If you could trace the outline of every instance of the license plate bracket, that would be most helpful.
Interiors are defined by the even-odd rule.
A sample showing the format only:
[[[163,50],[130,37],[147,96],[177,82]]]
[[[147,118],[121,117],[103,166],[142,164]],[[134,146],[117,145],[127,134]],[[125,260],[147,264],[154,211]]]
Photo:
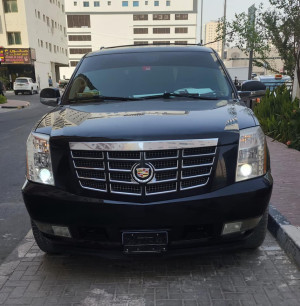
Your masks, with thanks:
[[[128,254],[133,253],[161,253],[167,251],[168,237],[168,231],[131,231],[129,232],[122,232],[122,243],[124,247],[124,253]]]

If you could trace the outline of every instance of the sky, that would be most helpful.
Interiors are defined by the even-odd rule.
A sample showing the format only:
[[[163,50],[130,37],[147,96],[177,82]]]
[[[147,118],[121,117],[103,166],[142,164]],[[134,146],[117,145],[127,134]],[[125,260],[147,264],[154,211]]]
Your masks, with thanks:
[[[224,0],[203,0],[203,20],[204,24],[212,20],[217,20],[223,16],[224,10]],[[254,4],[258,7],[260,3],[263,3],[266,8],[269,4],[269,0],[227,0],[227,18],[229,19],[233,19],[236,12],[237,13],[247,12],[249,7]],[[198,0],[200,6],[201,0]]]

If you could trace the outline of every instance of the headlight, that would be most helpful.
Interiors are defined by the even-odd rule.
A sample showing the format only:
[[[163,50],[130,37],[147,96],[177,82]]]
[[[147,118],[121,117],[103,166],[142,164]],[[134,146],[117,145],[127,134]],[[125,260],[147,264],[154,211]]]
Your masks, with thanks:
[[[31,133],[28,138],[27,143],[27,179],[31,181],[50,185],[54,185],[54,181],[52,167],[50,151],[49,140],[49,136],[47,135],[35,133]]]
[[[267,155],[266,144],[265,136],[260,126],[241,130],[240,131],[239,148],[237,165],[236,172],[236,182],[253,178],[264,175],[266,172],[266,159]]]

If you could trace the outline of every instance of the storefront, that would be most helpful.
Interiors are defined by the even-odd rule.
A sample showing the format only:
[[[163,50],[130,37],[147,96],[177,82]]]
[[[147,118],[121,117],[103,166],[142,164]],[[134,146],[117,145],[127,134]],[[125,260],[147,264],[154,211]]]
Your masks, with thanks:
[[[1,66],[0,67],[0,76],[2,80],[3,80],[5,84],[7,89],[12,89],[13,83],[17,77],[29,77],[35,80],[35,71],[34,62],[36,59],[35,50],[31,48],[20,48],[16,49],[12,48],[1,48],[0,51]]]

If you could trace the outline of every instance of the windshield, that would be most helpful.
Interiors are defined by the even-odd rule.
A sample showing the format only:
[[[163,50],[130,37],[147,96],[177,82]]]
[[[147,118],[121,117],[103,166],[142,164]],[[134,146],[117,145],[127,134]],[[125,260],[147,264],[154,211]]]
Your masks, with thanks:
[[[28,80],[26,79],[16,79],[15,82],[18,83],[28,83]]]
[[[194,96],[221,99],[228,99],[232,97],[232,89],[229,84],[223,70],[214,54],[206,52],[164,52],[150,52],[98,55],[85,58],[82,63],[64,97],[63,103],[68,104],[93,100],[96,103],[98,98],[111,97],[127,98],[136,100],[146,98],[151,102],[151,96],[156,99],[158,95],[164,95],[163,98],[170,98],[175,99],[180,96],[188,98]]]

